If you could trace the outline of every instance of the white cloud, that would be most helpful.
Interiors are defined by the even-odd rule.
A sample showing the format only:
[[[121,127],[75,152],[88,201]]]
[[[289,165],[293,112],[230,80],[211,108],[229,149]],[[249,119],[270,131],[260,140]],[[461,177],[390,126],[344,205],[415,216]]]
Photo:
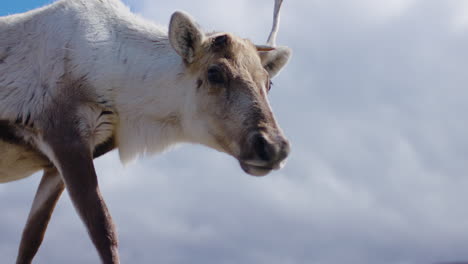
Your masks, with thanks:
[[[453,26],[455,31],[458,32],[462,33],[466,33],[466,32],[468,28],[468,2],[460,0],[458,1],[454,1],[457,3],[454,6],[453,10],[455,14],[452,19]]]
[[[410,8],[414,6],[416,0],[376,0],[363,0],[353,1],[343,0],[338,2],[340,6],[358,11],[361,16],[365,17],[369,17],[375,20],[375,21],[393,19],[400,17],[406,13]]]

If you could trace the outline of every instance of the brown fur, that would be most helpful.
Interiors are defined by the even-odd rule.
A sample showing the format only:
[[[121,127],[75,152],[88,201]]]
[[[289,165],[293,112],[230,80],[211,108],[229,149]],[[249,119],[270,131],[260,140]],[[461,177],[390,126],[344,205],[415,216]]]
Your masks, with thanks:
[[[92,240],[98,251],[103,263],[118,263],[117,240],[117,236],[113,222],[99,189],[96,172],[94,168],[92,150],[89,145],[87,136],[91,133],[86,125],[81,123],[81,119],[78,113],[78,104],[89,103],[92,96],[83,92],[87,91],[85,82],[66,82],[63,90],[62,100],[56,101],[55,109],[49,115],[50,118],[43,128],[43,140],[50,148],[52,152],[54,164],[60,172],[71,199],[78,213],[81,217],[87,228]],[[76,89],[77,85],[82,86],[83,89]]]
[[[31,263],[42,242],[50,219],[57,202],[61,195],[65,187],[61,179],[56,179],[60,177],[56,169],[49,169],[45,171],[37,191],[32,208],[39,206],[35,211],[31,211],[24,229],[18,255],[17,264],[27,264]],[[52,186],[52,189],[47,189],[49,182],[58,181],[58,184]],[[41,196],[46,196],[45,200],[40,205],[38,200],[44,198]]]

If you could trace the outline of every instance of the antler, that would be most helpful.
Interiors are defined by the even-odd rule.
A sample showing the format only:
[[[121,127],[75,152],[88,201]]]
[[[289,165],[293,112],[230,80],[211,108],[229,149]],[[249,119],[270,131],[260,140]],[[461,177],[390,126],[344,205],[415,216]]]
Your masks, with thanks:
[[[283,0],[275,0],[274,14],[273,19],[273,24],[271,32],[268,38],[267,44],[270,46],[275,47],[276,45],[276,38],[279,27],[280,19],[280,10]]]

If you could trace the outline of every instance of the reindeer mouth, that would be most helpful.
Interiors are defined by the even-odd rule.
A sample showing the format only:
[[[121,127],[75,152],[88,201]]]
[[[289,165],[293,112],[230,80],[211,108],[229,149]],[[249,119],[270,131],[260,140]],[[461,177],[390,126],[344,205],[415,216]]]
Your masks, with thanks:
[[[264,176],[271,172],[273,170],[277,170],[284,166],[284,162],[281,162],[272,166],[271,165],[267,163],[262,161],[248,160],[239,160],[240,165],[243,170],[247,173],[253,176]]]

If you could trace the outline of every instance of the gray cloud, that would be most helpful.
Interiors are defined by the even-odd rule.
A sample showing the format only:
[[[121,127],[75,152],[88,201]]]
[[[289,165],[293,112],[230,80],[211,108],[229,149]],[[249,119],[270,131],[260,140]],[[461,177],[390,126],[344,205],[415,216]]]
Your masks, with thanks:
[[[123,263],[269,263],[287,264],[318,263],[420,264],[468,259],[466,248],[468,241],[468,178],[465,174],[468,170],[468,127],[463,118],[468,109],[467,98],[468,39],[467,8],[463,1],[374,1],[317,0],[313,1],[285,1],[279,43],[293,47],[295,57],[276,80],[271,95],[272,104],[280,123],[293,144],[293,152],[286,168],[262,179],[246,176],[232,158],[202,147],[186,146],[156,157],[143,159],[125,168],[119,166],[115,152],[97,162],[103,192],[119,228]],[[173,10],[182,9],[192,14],[205,29],[233,31],[261,43],[266,38],[270,25],[271,1],[197,1],[176,0],[164,3],[145,0],[127,0],[133,10],[153,20],[166,24]],[[97,256],[67,197],[59,204],[36,263],[96,263]],[[37,176],[24,181],[0,186],[0,208],[7,210],[0,218],[0,254],[6,263],[13,263],[20,234],[38,180]]]

